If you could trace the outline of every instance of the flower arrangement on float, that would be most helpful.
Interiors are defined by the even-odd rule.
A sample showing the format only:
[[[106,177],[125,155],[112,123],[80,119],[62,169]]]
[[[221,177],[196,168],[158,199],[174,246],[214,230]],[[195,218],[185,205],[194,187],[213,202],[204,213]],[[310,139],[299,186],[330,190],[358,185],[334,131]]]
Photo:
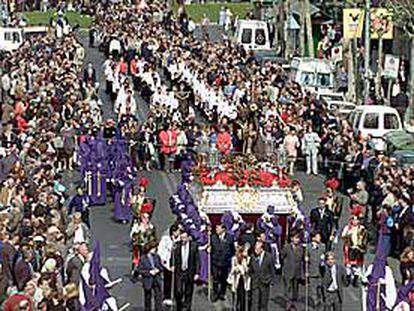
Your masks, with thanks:
[[[215,167],[209,167],[205,165],[200,165],[194,168],[193,172],[196,177],[196,181],[202,186],[218,186],[222,185],[225,187],[238,189],[248,187],[256,188],[267,187],[265,188],[275,187],[286,188],[292,186],[292,180],[279,168],[264,168],[258,164],[254,158],[249,158],[239,156],[225,158],[219,166]]]

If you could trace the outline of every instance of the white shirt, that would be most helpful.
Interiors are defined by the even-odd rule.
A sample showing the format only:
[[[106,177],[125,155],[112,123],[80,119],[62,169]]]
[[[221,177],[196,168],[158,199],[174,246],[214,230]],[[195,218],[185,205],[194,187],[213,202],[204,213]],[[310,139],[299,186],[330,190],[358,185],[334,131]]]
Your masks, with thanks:
[[[115,50],[117,50],[119,53],[121,50],[121,46],[120,41],[116,39],[112,39],[110,42],[109,48],[109,52],[111,53]]]
[[[338,290],[337,277],[337,269],[336,265],[334,265],[329,269],[331,274],[332,279],[332,283],[330,284],[328,288],[328,292],[332,292]]]
[[[189,253],[189,248],[190,244],[189,242],[185,242],[187,243],[181,245],[181,267],[182,271],[186,271],[188,269]]]
[[[168,235],[163,235],[158,246],[157,252],[161,259],[162,265],[167,269],[171,271],[171,266],[170,262],[172,254],[173,248],[173,242],[170,236]]]

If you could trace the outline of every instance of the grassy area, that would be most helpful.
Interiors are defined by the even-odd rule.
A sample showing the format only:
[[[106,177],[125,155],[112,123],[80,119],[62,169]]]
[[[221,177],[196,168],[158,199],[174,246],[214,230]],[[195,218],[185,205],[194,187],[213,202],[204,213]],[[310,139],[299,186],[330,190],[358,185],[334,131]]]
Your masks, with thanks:
[[[28,12],[24,13],[25,18],[29,25],[49,25],[50,18],[54,16],[55,11],[40,12],[41,11],[34,11],[32,12]],[[85,15],[81,15],[76,12],[67,12],[66,15],[69,21],[72,26],[79,24],[81,28],[88,28],[91,24],[91,17]]]
[[[206,3],[202,4],[194,4],[186,5],[185,8],[187,13],[192,20],[197,23],[201,22],[202,19],[205,13],[211,22],[218,22],[219,12],[222,6],[225,6],[230,9],[234,16],[238,15],[240,19],[244,18],[245,16],[252,8],[250,3]],[[175,13],[178,9],[178,4],[174,4],[174,9]]]

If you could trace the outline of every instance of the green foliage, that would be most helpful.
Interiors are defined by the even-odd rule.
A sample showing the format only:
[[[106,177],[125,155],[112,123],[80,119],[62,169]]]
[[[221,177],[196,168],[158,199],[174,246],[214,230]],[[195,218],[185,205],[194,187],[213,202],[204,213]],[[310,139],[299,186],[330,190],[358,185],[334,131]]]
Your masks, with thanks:
[[[403,32],[407,37],[412,38],[414,37],[414,1],[410,0],[385,0],[385,4],[387,8],[393,11],[393,15],[394,23],[399,27],[403,29]]]
[[[30,12],[24,12],[24,16],[29,26],[30,25],[49,25],[50,19],[56,15],[56,12],[52,10],[45,12],[36,11]],[[91,24],[92,20],[90,16],[82,15],[76,12],[70,12],[72,11],[66,13],[66,17],[68,18],[69,22],[73,26],[79,24],[80,28],[89,28]]]

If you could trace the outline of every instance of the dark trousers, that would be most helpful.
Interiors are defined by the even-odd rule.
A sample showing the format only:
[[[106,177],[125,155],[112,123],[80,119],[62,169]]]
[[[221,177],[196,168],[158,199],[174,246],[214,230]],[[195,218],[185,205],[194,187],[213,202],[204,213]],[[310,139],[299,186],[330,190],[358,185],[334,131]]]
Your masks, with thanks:
[[[247,311],[248,303],[248,292],[246,292],[243,278],[241,277],[239,281],[238,286],[236,290],[237,291],[233,293],[233,305],[235,309],[236,310],[243,311]]]
[[[192,299],[194,286],[194,282],[189,273],[187,272],[181,272],[175,274],[174,295],[175,293],[176,311],[187,310],[191,310],[192,306]]]
[[[294,277],[294,278],[287,279],[287,278],[284,279],[285,293],[286,298],[290,300],[291,302],[295,302],[298,300],[299,284],[299,279]]]
[[[110,95],[112,92],[112,88],[113,82],[111,81],[106,80],[106,91],[105,89],[106,94]]]
[[[325,294],[324,311],[338,311],[342,310],[342,303],[338,291],[334,291],[336,292],[326,292]]]
[[[309,303],[311,307],[314,310],[319,310],[321,307],[322,299],[321,294],[322,296],[321,288],[321,284],[320,277],[311,277],[308,279],[309,285]]]
[[[172,277],[172,272],[165,268],[164,267],[163,274],[164,278],[163,287],[163,292],[164,300],[170,299],[172,298],[171,295]]]
[[[224,299],[226,292],[227,284],[227,280],[229,272],[229,271],[228,267],[222,267],[214,266],[212,267],[213,287],[213,301],[215,301],[218,299]]]
[[[267,311],[268,309],[268,305],[269,295],[270,285],[260,284],[252,289],[252,311]]]
[[[148,289],[144,289],[144,310],[147,311],[151,311],[152,309],[152,298],[154,294],[155,309],[153,310],[162,310],[162,300],[161,285],[157,282],[153,282],[152,288]]]

